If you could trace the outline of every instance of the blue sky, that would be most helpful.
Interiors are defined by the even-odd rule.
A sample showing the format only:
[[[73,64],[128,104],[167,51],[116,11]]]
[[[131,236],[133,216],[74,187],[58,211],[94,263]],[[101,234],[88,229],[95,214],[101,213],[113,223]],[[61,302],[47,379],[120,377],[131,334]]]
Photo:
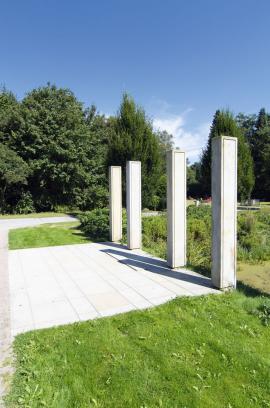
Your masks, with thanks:
[[[206,139],[214,111],[222,107],[229,108],[234,112],[256,112],[263,106],[270,111],[270,0],[162,0],[95,0],[45,0],[3,0],[0,4],[0,83],[10,89],[20,98],[33,88],[50,82],[73,90],[77,97],[87,105],[95,103],[99,111],[108,114],[116,113],[123,92],[127,91],[144,107],[156,126],[170,131],[174,134],[177,145],[186,150],[192,162],[197,158]]]

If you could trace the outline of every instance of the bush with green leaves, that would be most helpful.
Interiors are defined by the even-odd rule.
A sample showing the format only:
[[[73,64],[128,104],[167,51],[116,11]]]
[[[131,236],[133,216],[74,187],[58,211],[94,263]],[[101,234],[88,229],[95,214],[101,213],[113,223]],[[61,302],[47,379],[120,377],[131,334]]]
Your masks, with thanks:
[[[268,326],[270,326],[270,303],[268,302],[260,305],[259,306],[255,311],[254,314],[257,315],[263,324],[263,325]]]
[[[30,192],[28,191],[22,193],[21,197],[17,203],[15,209],[15,213],[18,214],[26,214],[33,213],[35,212],[35,208],[32,196]]]
[[[187,211],[187,263],[194,268],[199,268],[207,273],[210,271],[211,253],[211,234],[208,232],[211,231],[211,209],[207,205],[202,207],[189,207]],[[143,244],[144,248],[159,257],[166,258],[167,246],[167,222],[166,215],[162,215],[158,216],[155,216],[143,218]]]
[[[269,226],[270,212],[244,212],[238,214],[238,260],[252,263],[270,260],[270,233]],[[209,275],[211,267],[211,206],[199,206],[201,207],[190,206],[187,210],[187,264],[194,269],[198,269],[202,272]],[[165,214],[157,216],[144,217],[142,221],[142,240],[144,249],[161,258],[166,258],[167,246],[167,220]],[[83,231],[92,238],[96,240],[109,240],[109,210],[106,208],[89,211],[79,216],[82,224]],[[123,242],[126,242],[126,213],[124,209],[123,214]]]
[[[244,212],[238,214],[238,260],[252,263],[270,260],[270,231],[269,227],[270,219],[270,212]],[[187,212],[187,264],[194,269],[198,269],[202,272],[209,275],[211,268],[211,206],[199,206],[201,207],[189,206]],[[166,246],[167,232],[166,215],[155,217],[148,217],[143,220],[143,244],[145,249],[162,258],[166,258]]]
[[[96,209],[84,213],[79,215],[79,218],[81,222],[81,227],[84,233],[91,238],[97,240],[105,241],[109,239],[109,208],[99,208],[101,209]]]
[[[237,233],[238,239],[238,260],[252,262],[260,262],[265,261],[270,259],[270,237],[269,224],[270,214],[258,212],[247,212],[238,214],[238,229]]]
[[[81,228],[84,233],[90,238],[96,241],[109,241],[109,208],[99,208],[79,214],[78,217],[81,223]],[[123,241],[126,241],[127,224],[126,213],[125,209],[123,209],[122,216],[122,225]]]
[[[24,189],[27,184],[27,177],[29,176],[30,172],[29,166],[27,164],[15,151],[11,149],[6,145],[0,143],[0,213],[13,213],[16,209],[16,204],[23,198],[22,194],[24,194]]]
[[[143,246],[149,250],[154,254],[162,258],[166,258],[166,245],[167,227],[166,218],[163,214],[159,216],[155,216],[147,217],[143,218],[142,228],[143,234],[142,239],[143,237]]]

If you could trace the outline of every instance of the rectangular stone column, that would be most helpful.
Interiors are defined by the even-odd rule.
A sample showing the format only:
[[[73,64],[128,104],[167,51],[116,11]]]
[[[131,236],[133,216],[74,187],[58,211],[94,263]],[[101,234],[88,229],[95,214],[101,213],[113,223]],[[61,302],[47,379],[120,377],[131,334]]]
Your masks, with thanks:
[[[141,162],[137,161],[128,161],[126,169],[126,189],[127,221],[127,245],[129,249],[135,249],[141,247]]]
[[[237,249],[237,138],[225,136],[212,138],[212,237],[212,282],[214,286],[221,289],[232,288],[236,288],[236,271]]]
[[[110,200],[109,198],[110,206],[110,240],[113,242],[122,240],[122,191],[121,170],[121,166],[110,166],[109,171],[109,190]]]
[[[178,150],[172,150],[167,152],[167,263],[172,268],[180,267],[186,265],[186,156],[185,152]]]

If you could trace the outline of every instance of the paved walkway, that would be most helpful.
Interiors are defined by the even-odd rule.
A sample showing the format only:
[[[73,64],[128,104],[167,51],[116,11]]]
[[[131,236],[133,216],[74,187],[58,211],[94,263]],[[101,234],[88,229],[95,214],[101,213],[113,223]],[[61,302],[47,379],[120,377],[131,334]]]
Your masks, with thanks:
[[[172,270],[167,267],[165,261],[154,257],[140,250],[130,251],[120,244],[106,243],[95,243],[8,251],[8,229],[32,226],[47,223],[65,222],[74,220],[73,216],[44,218],[0,220],[0,382],[0,407],[1,397],[5,392],[6,384],[1,382],[3,375],[12,372],[9,363],[3,363],[10,355],[12,337],[25,331],[86,320],[133,310],[146,308],[163,303],[177,296],[194,296],[220,292],[212,288],[210,279],[184,269]]]
[[[31,218],[24,218],[4,219],[0,219],[0,235],[2,231],[6,231],[10,229],[19,228],[29,227],[43,224],[50,223],[69,222],[76,221],[76,218],[72,216],[67,215],[65,216],[57,217],[53,217]]]
[[[0,407],[3,407],[2,397],[5,393],[8,384],[7,381],[9,374],[13,371],[10,365],[11,345],[11,324],[10,293],[13,288],[10,287],[8,265],[8,233],[9,229],[25,227],[43,224],[46,223],[65,222],[74,221],[74,217],[69,216],[63,217],[32,218],[10,219],[4,219],[0,220]]]
[[[136,309],[146,308],[163,303],[177,296],[192,296],[219,292],[212,288],[210,280],[195,273],[185,270],[170,270],[164,261],[153,257],[139,250],[130,251],[120,244],[106,243],[71,245],[33,249],[15,250],[9,252],[9,266],[11,318],[11,328],[12,336],[25,331],[96,318],[111,315]]]

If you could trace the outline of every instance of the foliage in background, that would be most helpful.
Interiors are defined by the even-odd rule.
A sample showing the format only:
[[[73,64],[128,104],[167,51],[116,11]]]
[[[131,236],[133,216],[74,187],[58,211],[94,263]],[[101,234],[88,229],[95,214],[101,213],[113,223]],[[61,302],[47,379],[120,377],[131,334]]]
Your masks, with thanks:
[[[117,117],[106,118],[98,114],[94,106],[85,109],[69,89],[62,89],[50,84],[46,86],[34,89],[19,103],[11,93],[4,89],[0,93],[0,145],[10,149],[30,167],[25,181],[17,193],[0,185],[2,200],[0,211],[4,213],[56,210],[61,207],[84,210],[106,207],[108,198],[108,164],[123,165],[123,188],[125,191],[125,168],[127,160],[138,160],[142,162],[143,205],[148,208],[165,208],[166,198],[166,178],[165,151],[173,145],[172,136],[164,131],[154,132],[151,121],[147,118],[144,110],[136,105],[132,98],[124,94]]]
[[[265,261],[270,259],[270,217],[269,210],[262,210],[260,211],[254,211],[246,213],[240,213],[238,216],[238,230],[237,234],[238,238],[238,259],[242,261],[257,262]]]
[[[154,130],[151,121],[142,108],[138,106],[130,96],[124,93],[118,114],[109,118],[99,114],[94,106],[85,109],[69,89],[64,89],[49,85],[32,90],[22,101],[18,101],[14,95],[5,89],[0,90],[0,213],[29,213],[33,211],[56,211],[60,208],[86,210],[105,207],[108,201],[108,164],[122,164],[123,172],[123,197],[125,202],[125,168],[127,160],[140,160],[142,164],[142,191],[143,207],[154,209],[166,209],[166,150],[174,147],[173,136],[164,130]],[[258,115],[245,115],[241,113],[234,118],[228,111],[217,111],[214,118],[207,146],[203,153],[200,163],[188,164],[187,175],[187,196],[197,198],[210,195],[211,141],[212,137],[223,134],[238,137],[239,142],[238,183],[240,199],[248,198],[251,194],[257,198],[265,198],[270,200],[270,115],[262,108]],[[254,180],[251,154],[254,162],[255,176],[255,186],[252,194]]]
[[[268,210],[255,211],[239,213],[238,218],[238,260],[248,262],[255,263],[270,260],[270,219]],[[206,274],[210,274],[211,264],[211,208],[208,206],[203,206],[197,207],[193,206],[189,206],[187,210],[187,261],[190,266]],[[155,217],[147,217],[143,219],[143,244],[145,249],[162,258],[166,258],[166,246],[167,232],[166,215]]]
[[[20,110],[20,105],[15,96],[10,92],[4,88],[0,92],[0,143],[9,143],[12,138],[16,132],[20,129],[22,120]]]
[[[207,206],[198,207],[190,206],[187,210],[187,261],[188,265],[205,273],[205,274],[209,274],[211,261],[211,233],[208,232],[211,231],[211,209]],[[143,243],[144,249],[159,257],[166,259],[167,247],[167,219],[165,214],[160,216],[156,216],[143,218]]]
[[[0,212],[4,212],[6,209],[12,211],[13,207],[13,203],[18,201],[23,193],[23,189],[27,184],[27,179],[30,173],[30,169],[26,162],[14,151],[4,144],[0,144]]]
[[[136,105],[133,99],[125,93],[117,116],[111,120],[113,130],[109,141],[108,158],[107,165],[117,165],[122,166],[123,174],[123,181],[125,180],[125,176],[126,162],[130,160],[141,161],[142,183],[142,201],[143,207],[150,208],[156,205],[156,198],[153,204],[153,200],[157,193],[160,180],[162,173],[162,161],[161,150],[159,144],[159,140],[153,130],[152,125],[142,108]],[[125,182],[123,182],[123,197],[125,198]]]
[[[223,136],[221,135],[236,137],[238,140],[238,195],[241,200],[250,198],[254,183],[254,177],[253,162],[248,143],[247,143],[241,130],[238,126],[232,114],[228,111],[221,111],[217,110],[215,114],[211,128],[207,145],[202,155],[201,162],[201,183],[205,194],[209,196],[211,195],[211,142],[214,137]]]
[[[90,208],[97,204],[101,197],[105,199],[106,195],[105,191],[100,191],[105,184],[104,172],[100,158],[102,161],[102,140],[97,140],[95,131],[91,133],[91,129],[87,122],[86,116],[81,103],[77,101],[72,92],[66,89],[58,89],[54,86],[48,86],[34,90],[25,97],[21,105],[21,113],[23,120],[23,124],[12,141],[12,146],[28,164],[31,170],[31,175],[29,179],[29,189],[33,197],[36,207],[40,210],[49,210],[60,204],[64,204],[81,208]]]
[[[99,209],[95,209],[91,211],[88,211],[84,213],[79,215],[79,219],[81,222],[81,228],[84,232],[84,233],[92,238],[97,240],[104,241],[109,240],[109,208],[101,208]]]
[[[99,208],[79,214],[78,217],[81,223],[80,228],[84,232],[86,236],[93,240],[108,241],[109,239],[109,208]],[[123,210],[122,215],[122,229],[123,237],[126,238],[127,220],[126,216],[126,212],[127,211]]]
[[[200,180],[201,169],[201,165],[199,162],[195,162],[187,167],[187,197],[191,197],[198,198],[202,197],[204,195],[203,188],[203,187]]]
[[[255,180],[255,184],[253,193],[254,197],[262,199],[270,199],[270,123],[270,116],[263,107],[257,116],[255,115],[249,115],[239,114],[237,117],[238,122],[241,127],[250,146],[254,164]]]
[[[107,198],[107,183],[105,167],[105,160],[107,145],[107,126],[105,118],[97,114],[94,108],[86,111],[70,90],[49,85],[33,90],[18,104],[15,97],[6,91],[0,93],[0,144],[14,151],[29,168],[27,182],[21,192],[21,196],[10,195],[8,191],[0,212],[12,212],[23,211],[28,212],[32,208],[38,211],[55,209],[59,204],[82,209],[90,209],[96,206],[105,206]],[[15,160],[14,152],[12,160]]]
[[[260,210],[262,211],[243,212],[238,214],[238,260],[252,263],[270,260],[270,219],[268,210]],[[211,208],[206,205],[201,207],[189,206],[187,210],[187,261],[189,266],[209,276],[211,268]],[[144,249],[159,257],[166,259],[167,243],[167,224],[166,215],[158,215],[160,216],[143,217],[142,222],[142,236]],[[106,208],[91,211],[79,216],[82,223],[82,231],[92,239],[107,240],[109,237],[109,212]],[[123,240],[126,240],[126,215],[124,211],[123,218]]]

